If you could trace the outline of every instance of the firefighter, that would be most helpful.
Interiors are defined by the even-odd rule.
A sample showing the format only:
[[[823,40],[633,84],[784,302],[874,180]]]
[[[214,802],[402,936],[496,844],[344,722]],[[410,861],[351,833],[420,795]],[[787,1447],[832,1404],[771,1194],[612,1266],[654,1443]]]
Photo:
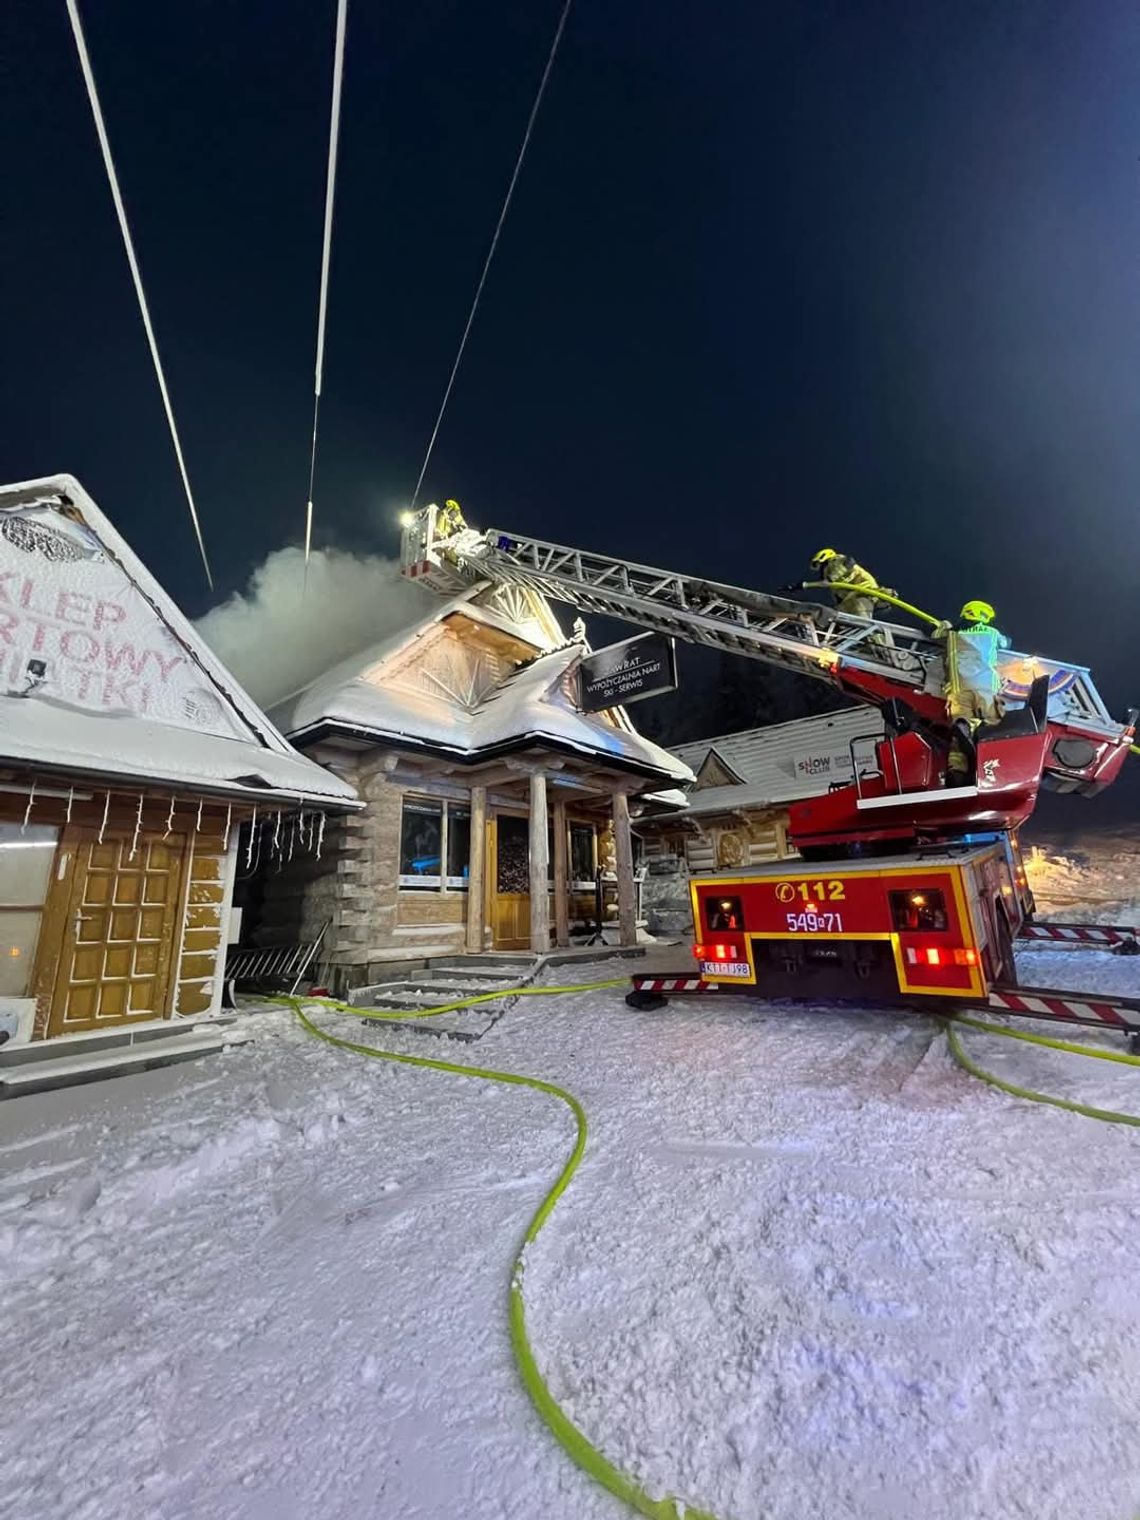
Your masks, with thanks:
[[[976,599],[965,602],[961,610],[957,625],[941,624],[936,631],[945,641],[945,652],[947,713],[956,730],[948,760],[948,781],[961,782],[969,778],[975,758],[974,735],[981,724],[998,722],[1005,711],[1001,695],[1002,681],[998,666],[998,657],[1001,651],[1010,647],[1011,641],[994,626],[995,610],[987,601]]]
[[[453,499],[447,499],[443,507],[437,510],[435,529],[435,536],[440,539],[449,538],[467,527],[459,503]]]
[[[823,548],[814,555],[810,562],[812,569],[817,572],[818,579],[799,582],[780,588],[784,592],[792,592],[822,585],[855,589],[833,589],[831,593],[838,611],[868,619],[874,618],[877,598],[872,593],[881,589],[875,577],[850,557],[830,548]]]

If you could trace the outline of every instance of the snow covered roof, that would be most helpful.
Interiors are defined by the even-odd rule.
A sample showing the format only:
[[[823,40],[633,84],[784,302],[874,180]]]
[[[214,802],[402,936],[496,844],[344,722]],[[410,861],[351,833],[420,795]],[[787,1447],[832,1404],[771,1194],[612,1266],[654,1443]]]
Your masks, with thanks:
[[[59,475],[0,488],[0,759],[64,771],[175,784],[205,791],[351,806],[358,801],[349,784],[298,754],[227,671],[73,477]]]
[[[849,742],[860,735],[883,734],[883,720],[877,709],[861,706],[675,746],[673,753],[698,772],[711,753],[732,773],[741,777],[740,783],[698,787],[689,794],[687,810],[692,815],[704,815],[738,809],[775,805],[824,792],[833,781],[848,782],[853,778]]]
[[[686,763],[637,733],[623,715],[586,714],[578,709],[571,679],[584,650],[577,642],[543,650],[521,634],[518,621],[472,600],[480,591],[473,587],[410,628],[342,663],[272,710],[277,723],[296,740],[336,727],[383,741],[421,745],[469,759],[538,742],[570,749],[622,767],[684,784],[692,779]],[[445,682],[442,672],[408,669],[400,658],[436,628],[457,634],[467,649],[468,666]],[[464,622],[480,623],[508,636],[515,651],[514,661],[504,658],[497,666],[474,648]]]

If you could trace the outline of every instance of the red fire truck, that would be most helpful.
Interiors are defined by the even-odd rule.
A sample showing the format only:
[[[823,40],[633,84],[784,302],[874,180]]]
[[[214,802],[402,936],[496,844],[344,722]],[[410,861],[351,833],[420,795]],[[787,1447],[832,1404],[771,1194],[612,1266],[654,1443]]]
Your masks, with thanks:
[[[1093,796],[1116,779],[1135,743],[1137,711],[1113,720],[1086,669],[1007,650],[999,659],[1006,713],[969,736],[956,731],[947,717],[945,645],[928,630],[868,618],[500,531],[438,525],[433,505],[406,517],[402,550],[404,574],[449,595],[471,584],[519,588],[681,639],[797,671],[881,710],[884,725],[851,744],[852,780],[792,806],[788,831],[801,859],[691,882],[697,969],[664,976],[635,976],[628,1002],[644,1008],[673,994],[743,991],[767,997],[934,1007],[964,1004],[1140,1032],[1140,1001],[1016,987],[1015,937],[1067,938],[1105,948],[1138,949],[1133,927],[1030,924],[1033,906],[1018,852],[1017,831],[1033,811],[1040,787]],[[948,771],[954,745],[969,749],[966,784]]]

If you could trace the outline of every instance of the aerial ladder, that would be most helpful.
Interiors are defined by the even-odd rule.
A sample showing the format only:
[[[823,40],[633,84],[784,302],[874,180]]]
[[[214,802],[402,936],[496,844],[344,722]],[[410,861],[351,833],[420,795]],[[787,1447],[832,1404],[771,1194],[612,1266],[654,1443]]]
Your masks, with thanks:
[[[461,529],[441,537],[436,531],[437,510],[433,505],[405,519],[402,544],[402,572],[448,595],[476,585],[521,585],[581,611],[613,617],[687,642],[767,662],[829,684],[856,700],[885,710],[889,748],[855,761],[856,776],[874,762],[881,781],[842,816],[833,808],[799,830],[808,847],[839,848],[843,831],[903,838],[912,828],[914,807],[919,807],[917,837],[956,825],[1016,826],[1032,809],[1038,786],[1093,795],[1117,778],[1135,738],[1136,712],[1117,723],[1106,708],[1087,668],[1007,650],[1000,658],[1004,694],[1012,709],[989,736],[982,730],[972,788],[942,786],[951,733],[946,714],[944,641],[908,624],[859,617],[830,608],[672,572],[500,530]],[[858,828],[860,813],[889,817],[894,809],[896,826]],[[926,794],[909,812],[893,798]]]
[[[1000,660],[1007,711],[998,723],[978,728],[970,784],[948,784],[946,762],[955,736],[946,709],[946,641],[928,631],[639,564],[497,529],[437,528],[437,508],[431,506],[403,520],[402,573],[448,596],[476,588],[523,587],[578,610],[616,618],[686,642],[754,658],[824,682],[883,713],[884,727],[850,742],[854,781],[791,805],[788,832],[801,857],[730,877],[718,873],[691,881],[698,974],[634,976],[630,1002],[647,1007],[679,994],[754,990],[767,996],[883,1003],[962,1005],[1117,1030],[1140,1042],[1140,999],[1017,988],[1013,938],[1036,937],[1032,901],[1018,849],[1017,830],[1033,810],[1040,785],[1093,795],[1116,779],[1135,740],[1136,711],[1118,723],[1107,710],[1086,668],[1008,650]],[[1136,951],[1135,928],[1098,926],[1101,946]]]

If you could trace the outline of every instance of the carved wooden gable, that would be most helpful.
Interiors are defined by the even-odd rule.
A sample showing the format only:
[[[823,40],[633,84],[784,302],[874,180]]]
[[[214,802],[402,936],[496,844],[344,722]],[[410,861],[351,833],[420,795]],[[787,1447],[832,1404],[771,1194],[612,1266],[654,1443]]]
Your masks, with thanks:
[[[723,759],[715,749],[710,749],[698,770],[695,784],[692,790],[696,791],[714,787],[743,784],[742,779]]]

